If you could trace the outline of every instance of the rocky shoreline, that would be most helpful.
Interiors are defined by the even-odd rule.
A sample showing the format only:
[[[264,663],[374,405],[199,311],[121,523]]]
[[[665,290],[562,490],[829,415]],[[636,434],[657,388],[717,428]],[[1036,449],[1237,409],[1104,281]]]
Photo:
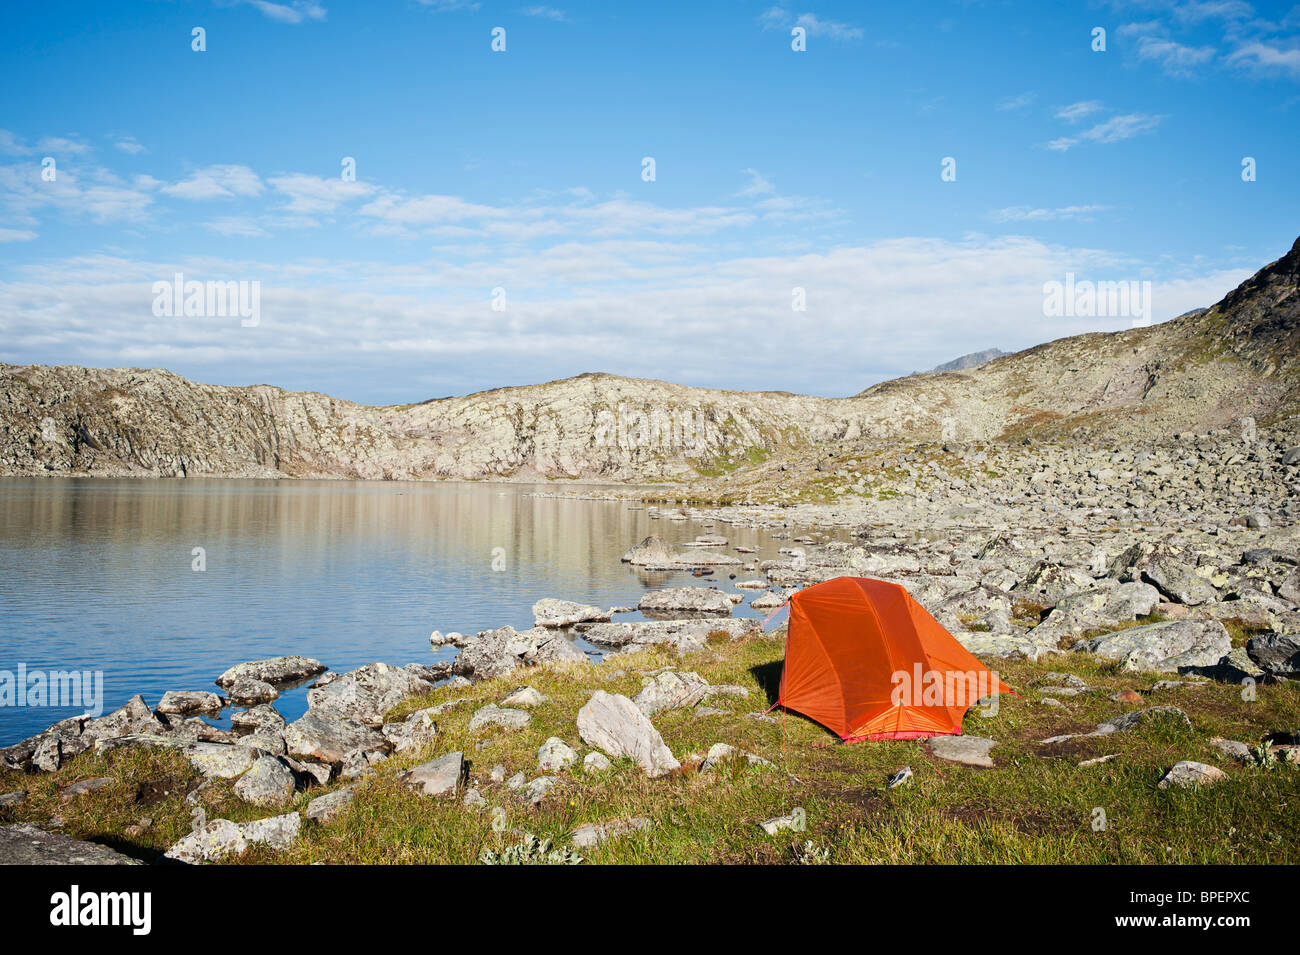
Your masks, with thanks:
[[[755,607],[778,607],[794,589],[842,575],[869,576],[900,582],[982,661],[1049,661],[1082,654],[1111,663],[1117,671],[1153,675],[1164,688],[1219,682],[1251,687],[1300,678],[1300,548],[1289,502],[1211,524],[1197,513],[1173,528],[1146,528],[1123,535],[1089,532],[1095,509],[1076,510],[1083,520],[1034,533],[1030,524],[997,523],[995,504],[979,534],[938,520],[913,533],[860,524],[852,541],[818,541],[816,532],[791,539],[786,516],[733,507],[691,513],[725,527],[729,522],[768,528],[784,545],[779,559],[757,561],[719,533],[674,544],[654,535],[633,546],[623,558],[633,568],[726,574],[737,591],[701,586],[648,590],[638,608],[651,619],[619,623],[613,617],[632,608],[599,608],[548,597],[534,605],[535,626],[522,632],[508,626],[471,635],[432,633],[431,648],[458,647],[455,661],[399,667],[379,662],[340,674],[307,657],[283,657],[235,665],[214,680],[220,690],[171,690],[152,708],[139,695],[106,717],[65,719],[32,738],[0,750],[1,765],[13,774],[55,772],[85,754],[154,747],[179,752],[204,779],[185,799],[197,806],[206,787],[225,779],[241,801],[263,809],[283,808],[315,787],[348,784],[292,811],[246,822],[205,820],[166,853],[169,859],[199,863],[237,855],[250,846],[288,847],[305,822],[322,825],[347,807],[356,783],[393,758],[437,751],[441,717],[465,701],[454,699],[389,719],[389,713],[434,691],[554,669],[581,683],[616,668],[621,656],[655,649],[683,661],[723,646],[782,637],[763,633],[758,621],[731,616],[745,589]],[[402,783],[420,794],[483,801],[482,791],[500,784],[538,800],[574,765],[596,774],[613,759],[630,758],[652,779],[682,767],[650,719],[663,710],[686,707],[708,714],[712,700],[749,695],[744,687],[711,684],[694,672],[671,666],[649,676],[634,699],[596,689],[573,718],[578,737],[591,748],[584,755],[556,736],[539,747],[536,778],[470,778],[463,752],[445,753],[404,770]],[[523,729],[543,697],[525,687],[473,711],[469,728]],[[1300,763],[1300,740],[1281,735],[1260,752],[1239,741],[1218,741],[1232,758]],[[984,766],[994,741],[972,737],[970,743],[936,742],[929,748],[937,757]],[[288,723],[273,706],[281,688],[310,681],[307,714]],[[1044,743],[1124,731],[1144,719],[1170,715],[1157,707]],[[1041,690],[1040,705],[1062,708],[1089,686],[1059,673],[1057,684]],[[1168,785],[1213,783],[1223,771],[1200,763],[1171,769]],[[571,640],[577,634],[606,653],[598,666]],[[92,799],[101,782],[79,781],[67,799]],[[201,719],[237,707],[228,731]],[[25,794],[20,788],[0,795],[0,808],[20,807]],[[716,762],[725,754],[711,750],[696,763]],[[681,511],[658,512],[666,522]]]

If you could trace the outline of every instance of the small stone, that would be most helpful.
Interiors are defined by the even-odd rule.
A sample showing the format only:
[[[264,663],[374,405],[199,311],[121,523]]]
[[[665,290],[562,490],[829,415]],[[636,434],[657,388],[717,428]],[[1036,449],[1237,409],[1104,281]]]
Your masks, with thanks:
[[[472,732],[486,726],[495,725],[510,730],[522,729],[531,722],[533,716],[524,710],[504,708],[499,707],[495,704],[488,704],[476,711],[470,719],[468,729]]]
[[[760,823],[761,828],[770,836],[775,836],[783,830],[798,830],[802,822],[803,817],[802,813],[796,811],[785,815],[768,819]]]
[[[538,706],[550,701],[549,698],[543,695],[532,686],[523,686],[514,691],[503,700],[502,704],[507,707],[518,707],[522,706],[529,707]]]
[[[1158,784],[1159,788],[1194,788],[1206,785],[1211,785],[1226,779],[1226,774],[1221,770],[1211,765],[1193,761],[1178,761]]]
[[[594,751],[587,754],[584,758],[583,762],[584,772],[589,773],[598,773],[607,771],[612,765],[610,761],[604,754]]]
[[[463,754],[457,751],[415,767],[403,774],[402,779],[407,786],[422,795],[429,796],[454,795],[459,785],[463,771]]]
[[[347,810],[353,800],[355,792],[355,784],[340,789],[334,792],[323,795],[311,800],[306,807],[305,814],[307,818],[320,824],[326,824],[338,817]]]
[[[556,737],[551,737],[538,749],[538,771],[553,773],[562,771],[574,765],[577,759],[577,752],[562,740]]]
[[[112,780],[106,777],[99,777],[78,781],[67,787],[60,795],[60,802],[65,803],[91,792],[111,786]]]
[[[932,737],[926,741],[930,752],[937,758],[967,766],[988,768],[994,765],[989,753],[997,744],[995,740],[977,737],[944,735]]]

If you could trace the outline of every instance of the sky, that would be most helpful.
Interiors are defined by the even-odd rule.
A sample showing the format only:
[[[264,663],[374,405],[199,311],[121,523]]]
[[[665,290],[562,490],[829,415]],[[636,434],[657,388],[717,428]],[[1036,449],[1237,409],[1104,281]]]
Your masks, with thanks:
[[[205,383],[273,385],[388,405],[599,371],[712,387],[843,395],[988,347],[1012,351],[1068,335],[1133,327],[1210,304],[1292,245],[1300,231],[1300,5],[1220,0],[868,3],[513,3],[388,0],[128,0],[9,5],[0,39],[0,362],[167,369]],[[1145,313],[1056,315],[1045,304],[1050,282],[1151,282]],[[166,314],[178,273],[184,283],[241,283],[256,315]]]

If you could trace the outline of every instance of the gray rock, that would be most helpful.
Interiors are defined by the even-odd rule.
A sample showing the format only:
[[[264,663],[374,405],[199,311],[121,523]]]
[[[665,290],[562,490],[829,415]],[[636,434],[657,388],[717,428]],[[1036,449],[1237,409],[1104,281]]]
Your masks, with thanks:
[[[570,838],[575,848],[593,848],[606,841],[626,836],[633,833],[650,829],[653,824],[650,819],[643,817],[634,817],[603,824],[586,824],[574,830]]]
[[[1142,579],[1153,585],[1164,595],[1174,602],[1187,605],[1199,605],[1218,599],[1218,591],[1190,565],[1186,564],[1167,554],[1160,554],[1153,557],[1142,569]]]
[[[761,624],[757,619],[714,618],[705,619],[623,622],[597,624],[583,632],[584,639],[593,644],[630,652],[656,645],[668,645],[681,654],[697,651],[706,648],[709,634],[719,632],[726,633],[732,641],[751,635],[761,635]]]
[[[20,805],[25,801],[27,794],[27,790],[17,790],[0,795],[0,808],[10,808]]]
[[[166,735],[169,731],[169,727],[156,717],[140,695],[136,695],[120,708],[109,715],[89,721],[85,726],[82,735],[92,741],[132,735]]]
[[[1251,764],[1255,763],[1255,758],[1249,746],[1243,742],[1225,739],[1220,737],[1212,737],[1207,744],[1244,764]]]
[[[412,752],[432,744],[437,738],[437,726],[429,707],[412,713],[402,721],[385,723],[380,731],[396,753]]]
[[[1228,778],[1223,771],[1211,765],[1193,761],[1178,761],[1158,784],[1158,788],[1195,788],[1220,782]]]
[[[311,709],[336,719],[350,719],[374,728],[382,725],[385,713],[408,699],[432,691],[433,685],[410,671],[383,663],[374,663],[346,673],[325,686],[308,690],[308,702]]]
[[[241,677],[229,685],[227,689],[231,702],[241,706],[252,706],[271,703],[280,696],[279,692],[273,685],[268,682],[247,677]]]
[[[1118,583],[1104,580],[1091,589],[1069,595],[1060,600],[1044,620],[1030,631],[1030,635],[1039,645],[1050,646],[1090,629],[1131,621],[1151,613],[1160,602],[1160,595],[1156,588],[1146,583]]]
[[[228,855],[241,853],[251,845],[265,845],[281,851],[290,847],[300,831],[301,818],[296,811],[282,815],[240,824],[222,819],[213,820],[183,838],[167,851],[165,857],[190,864],[199,864],[218,860]]]
[[[46,831],[30,824],[0,826],[0,865],[139,865],[138,861],[104,846]]]
[[[538,750],[538,770],[542,772],[554,773],[563,771],[573,766],[577,760],[577,752],[562,740],[557,737],[549,737]]]
[[[1102,658],[1121,661],[1123,669],[1156,672],[1177,672],[1180,667],[1208,666],[1218,662],[1231,648],[1231,640],[1224,626],[1217,621],[1174,620],[1130,628],[1076,643],[1073,650],[1090,652]]]
[[[157,713],[166,714],[191,715],[197,713],[217,713],[223,708],[225,702],[222,697],[215,693],[207,691],[167,691],[163,696],[157,708]]]
[[[85,795],[112,786],[112,779],[105,777],[98,777],[78,781],[66,787],[60,795],[60,801],[66,803]]]
[[[248,709],[234,713],[231,717],[231,723],[233,728],[255,730],[265,727],[270,727],[276,729],[283,729],[287,723],[285,719],[271,704],[259,704]]]
[[[645,615],[692,614],[730,616],[732,612],[732,603],[724,592],[708,588],[686,587],[676,587],[650,592],[644,595],[637,606]]]
[[[577,623],[593,621],[609,621],[611,615],[608,611],[598,607],[584,605],[571,601],[548,598],[544,598],[533,605],[533,612],[535,620],[535,626],[552,628],[567,627]]]
[[[665,671],[654,676],[632,700],[642,712],[651,717],[662,711],[675,708],[689,708],[709,697],[711,688],[707,681],[694,672]]]
[[[1266,671],[1275,675],[1290,677],[1300,676],[1300,635],[1270,632],[1256,635],[1250,638],[1246,648],[1250,658]]]
[[[594,751],[587,753],[583,760],[583,768],[585,773],[599,773],[608,770],[611,766],[611,762],[604,754]]]
[[[989,755],[992,748],[997,745],[997,741],[991,739],[968,736],[933,736],[926,741],[931,753],[937,758],[967,766],[988,768],[995,764]]]
[[[541,776],[528,783],[523,789],[524,795],[532,805],[540,804],[547,794],[559,784],[559,780],[552,776]]]
[[[517,689],[502,700],[502,704],[507,707],[530,707],[542,705],[550,700],[533,687],[525,686]]]
[[[295,777],[288,767],[277,758],[270,756],[264,756],[257,759],[252,766],[234,785],[234,791],[237,796],[246,802],[261,806],[276,806],[285,804],[292,799],[295,788]]]
[[[577,724],[582,740],[615,758],[627,756],[635,760],[650,777],[659,777],[680,768],[680,764],[674,757],[656,728],[629,698],[598,690],[578,713]]]
[[[1138,710],[1115,717],[1098,725],[1097,729],[1091,735],[1107,735],[1117,732],[1126,732],[1140,726],[1155,724],[1162,724],[1183,727],[1190,730],[1192,726],[1190,719],[1183,710],[1176,706],[1163,705]]]
[[[532,715],[525,710],[502,708],[491,702],[475,711],[468,724],[468,729],[472,732],[487,726],[495,725],[510,730],[522,729],[532,721]]]
[[[464,771],[463,753],[456,751],[419,765],[406,772],[401,778],[407,787],[424,796],[435,796],[454,795],[460,784]]]
[[[284,737],[290,754],[317,760],[337,766],[341,764],[348,754],[355,751],[382,751],[390,745],[381,733],[359,722],[343,719],[335,719],[311,709],[305,715],[285,728]]]
[[[785,815],[768,819],[760,823],[761,828],[770,836],[774,837],[784,830],[798,830],[802,824],[803,815],[796,811]]]
[[[256,758],[256,752],[248,748],[231,744],[198,742],[186,747],[184,752],[192,766],[206,777],[232,779],[241,775],[251,768]]]
[[[327,668],[317,660],[300,656],[283,656],[263,660],[241,663],[226,670],[215,682],[225,688],[244,678],[258,680],[273,684],[279,684],[300,681],[325,672]]]
[[[305,814],[307,819],[322,824],[326,824],[339,817],[350,807],[355,795],[355,783],[311,800],[306,807]]]

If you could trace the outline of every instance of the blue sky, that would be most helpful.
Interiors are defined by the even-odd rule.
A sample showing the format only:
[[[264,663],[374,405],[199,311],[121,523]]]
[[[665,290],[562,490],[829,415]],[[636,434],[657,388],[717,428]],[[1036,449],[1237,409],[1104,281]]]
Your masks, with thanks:
[[[1066,277],[1152,282],[1155,321],[1212,301],[1293,243],[1300,226],[1300,6],[1220,0],[1094,3],[712,4],[219,2],[52,3],[9,8],[0,54],[0,361],[166,368],[206,382],[274,384],[376,403],[402,402],[599,370],[710,386],[842,394],[985,347],[1017,348],[1084,331],[1130,327],[1129,318],[1045,318],[1042,283]],[[154,315],[152,285],[181,271],[188,280],[260,282],[260,321]],[[1255,158],[1257,180],[1242,182],[1242,157]],[[506,51],[491,51],[492,28],[506,29]],[[343,157],[356,158],[356,181],[340,177]],[[943,158],[956,160],[956,181],[941,181]],[[206,51],[191,50],[192,28],[205,29]],[[791,50],[793,28],[806,31],[806,51]],[[1094,27],[1106,29],[1106,51],[1092,50]],[[791,309],[794,287],[805,289],[806,311]],[[642,179],[643,157],[655,158],[655,181]],[[55,160],[55,181],[41,179],[44,158]]]

